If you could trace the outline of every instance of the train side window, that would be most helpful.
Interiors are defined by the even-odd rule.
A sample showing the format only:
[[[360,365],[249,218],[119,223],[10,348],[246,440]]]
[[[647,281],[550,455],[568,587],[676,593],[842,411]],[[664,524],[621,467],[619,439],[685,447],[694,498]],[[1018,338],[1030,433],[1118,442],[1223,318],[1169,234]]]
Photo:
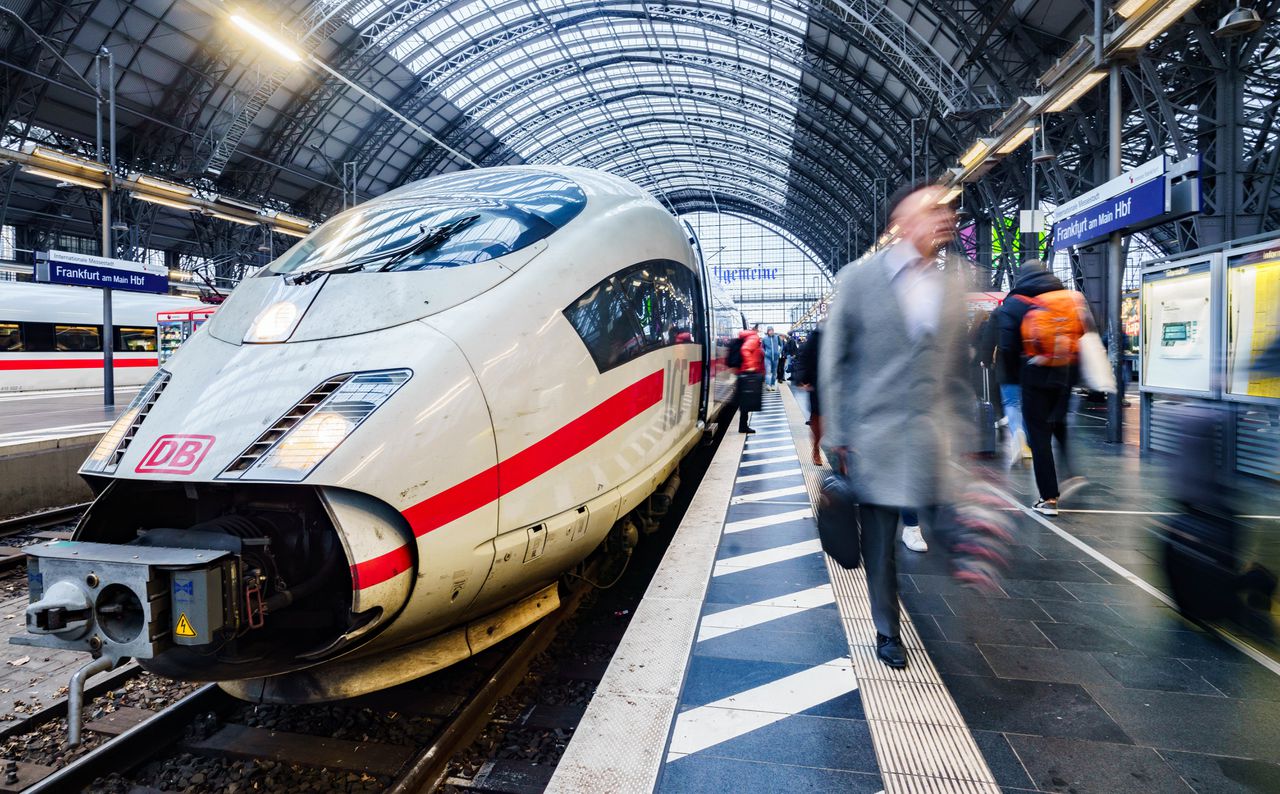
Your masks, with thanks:
[[[57,351],[66,352],[98,352],[102,351],[101,330],[99,326],[69,325],[58,325],[54,324],[55,347]]]
[[[583,340],[599,370],[604,372],[654,350],[671,345],[698,341],[701,334],[696,323],[695,278],[687,268],[674,262],[654,261],[629,267],[607,278],[586,292],[563,312]]]
[[[22,352],[25,350],[21,326],[17,323],[0,322],[0,352]]]
[[[26,352],[51,352],[55,350],[54,337],[54,326],[49,323],[22,323],[22,331],[24,342],[24,348]]]
[[[124,352],[155,352],[157,348],[156,328],[118,327],[114,328],[115,333],[114,350]]]

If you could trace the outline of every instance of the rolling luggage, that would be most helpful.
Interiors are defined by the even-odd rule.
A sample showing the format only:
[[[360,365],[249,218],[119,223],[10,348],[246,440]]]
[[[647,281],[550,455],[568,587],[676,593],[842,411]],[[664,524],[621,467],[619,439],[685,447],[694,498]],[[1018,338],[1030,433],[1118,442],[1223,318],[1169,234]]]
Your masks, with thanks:
[[[978,434],[975,452],[981,457],[989,458],[995,456],[997,447],[997,436],[995,410],[991,401],[990,376],[990,370],[985,362],[980,365],[981,388],[982,396],[977,402],[976,417]]]
[[[737,404],[740,411],[756,412],[762,410],[762,394],[763,376],[757,373],[741,373],[737,379]]]

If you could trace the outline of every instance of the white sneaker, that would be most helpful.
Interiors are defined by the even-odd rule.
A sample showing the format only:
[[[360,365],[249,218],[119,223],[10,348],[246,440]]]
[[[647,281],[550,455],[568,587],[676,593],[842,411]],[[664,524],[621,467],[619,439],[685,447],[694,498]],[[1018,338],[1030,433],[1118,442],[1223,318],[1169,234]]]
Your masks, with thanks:
[[[902,538],[903,544],[910,550],[917,552],[926,552],[928,548],[927,542],[923,539],[920,527],[908,525],[903,527]]]

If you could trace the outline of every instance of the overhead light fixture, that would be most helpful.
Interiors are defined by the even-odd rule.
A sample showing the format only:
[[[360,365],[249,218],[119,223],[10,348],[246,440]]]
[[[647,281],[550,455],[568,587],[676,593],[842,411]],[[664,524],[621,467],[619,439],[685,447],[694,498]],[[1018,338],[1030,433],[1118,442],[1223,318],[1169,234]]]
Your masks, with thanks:
[[[997,154],[1005,155],[1009,154],[1018,148],[1035,134],[1037,126],[1033,123],[1022,127],[1015,133],[1013,137],[997,148]]]
[[[127,232],[130,228],[128,224],[121,221],[117,221],[111,224],[111,230],[119,232]]]
[[[236,13],[229,16],[233,23],[256,39],[274,54],[292,62],[300,62],[303,58],[297,51],[282,40],[268,31],[261,25],[243,14]]]
[[[256,213],[261,212],[262,206],[220,195],[214,197],[215,201]]]
[[[198,211],[200,208],[196,205],[189,203],[150,194],[131,191],[130,196],[134,198],[154,204],[178,210],[187,211]]]
[[[1106,76],[1106,72],[1099,70],[1086,73],[1073,85],[1061,94],[1051,100],[1042,112],[1060,112],[1071,106],[1082,96],[1091,89]]]
[[[107,186],[102,182],[96,182],[88,178],[70,175],[60,172],[32,166],[22,166],[22,171],[31,175],[48,179],[61,183],[99,190],[103,190]]]
[[[963,190],[963,185],[957,185],[949,188],[936,200],[936,205],[941,206],[948,204],[956,198]]]
[[[142,174],[136,174],[132,177],[137,184],[181,196],[192,196],[196,193],[194,189],[186,186]]]
[[[230,222],[248,226],[259,226],[258,220],[252,220],[206,208],[202,211],[207,216]]]
[[[291,225],[306,229],[310,229],[312,225],[311,221],[300,217],[281,212],[267,212],[266,215],[278,223]]]
[[[983,138],[977,140],[971,146],[960,158],[961,165],[965,168],[971,167],[976,163],[982,160],[990,149],[990,139]]]
[[[99,173],[106,174],[109,170],[108,166],[96,161],[83,158],[40,146],[34,146],[29,153],[32,157],[75,167]]]
[[[1122,50],[1140,49],[1162,33],[1194,6],[1198,4],[1200,0],[1172,0],[1168,4],[1152,15],[1145,21],[1132,33],[1128,33],[1122,29],[1119,33],[1124,33],[1117,47]],[[1126,28],[1132,23],[1126,23]]]
[[[1261,17],[1255,9],[1241,7],[1238,2],[1236,7],[1220,19],[1218,25],[1212,34],[1218,38],[1225,38],[1252,33],[1260,29],[1264,23]]]
[[[278,233],[297,238],[304,238],[308,236],[310,232],[299,229],[295,229],[283,226],[275,226],[272,230]]]
[[[1116,14],[1127,19],[1133,16],[1152,3],[1154,0],[1124,0],[1115,6],[1114,10]]]

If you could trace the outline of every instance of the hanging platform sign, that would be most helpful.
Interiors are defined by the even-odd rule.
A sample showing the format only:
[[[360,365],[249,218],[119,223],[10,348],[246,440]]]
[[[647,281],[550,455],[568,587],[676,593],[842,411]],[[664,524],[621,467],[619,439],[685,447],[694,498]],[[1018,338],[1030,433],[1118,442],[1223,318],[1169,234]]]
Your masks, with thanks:
[[[162,266],[61,251],[50,251],[37,254],[34,279],[39,282],[153,293],[167,293],[169,286],[168,269]]]
[[[1114,232],[1132,232],[1200,212],[1199,160],[1198,155],[1170,165],[1166,157],[1160,156],[1056,208],[1053,212],[1053,248],[1087,245],[1099,241]]]

